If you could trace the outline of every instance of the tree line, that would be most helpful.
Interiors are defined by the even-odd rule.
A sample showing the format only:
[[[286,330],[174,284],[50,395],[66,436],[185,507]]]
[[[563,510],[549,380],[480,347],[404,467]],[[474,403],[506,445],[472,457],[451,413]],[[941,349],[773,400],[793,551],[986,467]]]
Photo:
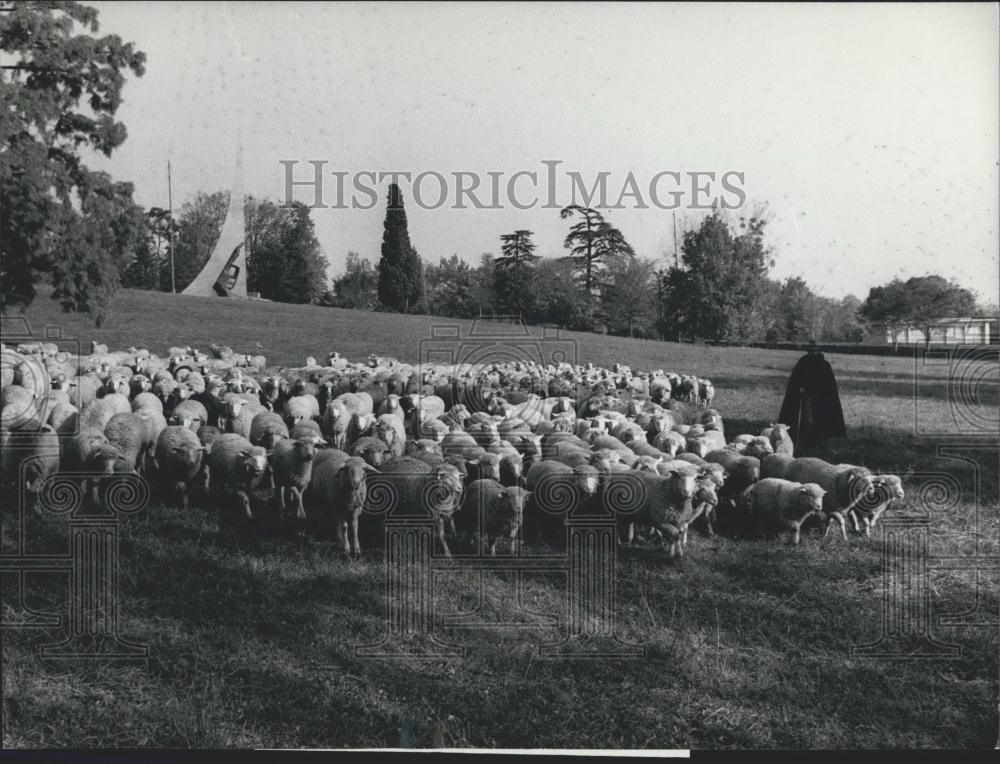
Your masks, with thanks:
[[[939,276],[921,276],[872,288],[864,302],[851,295],[838,301],[816,295],[802,279],[774,280],[763,215],[733,218],[716,210],[685,234],[674,265],[637,255],[620,231],[596,209],[572,205],[559,212],[569,226],[561,255],[540,256],[529,229],[499,235],[499,254],[482,253],[474,265],[456,254],[426,266],[409,238],[404,202],[397,186],[389,186],[380,260],[377,264],[350,252],[345,270],[328,283],[327,265],[307,207],[251,198],[245,200],[248,290],[271,300],[456,317],[515,316],[527,322],[556,324],[572,329],[660,339],[735,342],[776,340],[859,341],[868,325],[886,325],[891,333],[908,323],[928,328],[929,322],[944,316],[997,313],[996,307],[977,306],[972,293]],[[100,326],[119,286],[180,292],[196,276],[215,245],[229,201],[227,193],[200,194],[181,207],[176,218],[160,207],[144,209],[133,200],[133,186],[86,167],[80,153],[84,146],[108,156],[127,139],[125,125],[115,120],[127,75],[143,76],[146,55],[116,35],[98,36],[97,11],[74,1],[55,4],[16,3],[0,13],[0,97],[6,108],[0,126],[0,306],[0,311],[21,310],[34,300],[36,283],[47,280],[64,310],[88,312]]]

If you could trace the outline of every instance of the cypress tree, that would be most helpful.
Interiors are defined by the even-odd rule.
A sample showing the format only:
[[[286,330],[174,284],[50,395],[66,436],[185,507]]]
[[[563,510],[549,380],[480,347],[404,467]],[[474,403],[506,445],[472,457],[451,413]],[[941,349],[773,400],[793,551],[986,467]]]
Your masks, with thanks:
[[[419,255],[411,245],[408,232],[406,215],[400,190],[397,184],[390,184],[379,267],[378,293],[380,301],[386,309],[399,312],[409,312],[419,309],[422,294],[422,264]]]

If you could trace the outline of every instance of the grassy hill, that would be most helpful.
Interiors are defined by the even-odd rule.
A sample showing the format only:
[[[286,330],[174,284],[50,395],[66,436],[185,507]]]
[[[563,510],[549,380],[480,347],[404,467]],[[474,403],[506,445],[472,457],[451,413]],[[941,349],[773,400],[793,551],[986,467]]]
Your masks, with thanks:
[[[875,659],[852,656],[851,647],[878,639],[883,611],[883,539],[843,541],[807,533],[800,545],[703,537],[694,530],[684,562],[667,565],[653,549],[624,552],[617,568],[618,622],[624,639],[646,646],[644,659],[542,660],[536,650],[559,633],[539,613],[560,613],[567,605],[558,573],[525,574],[519,609],[510,574],[479,574],[447,567],[434,576],[440,612],[468,612],[484,596],[482,620],[521,623],[520,628],[439,629],[442,636],[465,647],[461,660],[381,661],[359,659],[354,646],[375,640],[384,624],[385,572],[377,552],[349,563],[326,537],[236,539],[209,506],[187,512],[158,504],[121,524],[122,634],[151,648],[148,667],[47,663],[37,656],[37,645],[59,639],[61,630],[8,630],[3,639],[3,742],[5,746],[430,746],[438,733],[446,746],[657,748],[692,747],[988,747],[996,741],[997,654],[997,573],[934,572],[926,582],[934,614],[957,616],[954,623],[934,621],[934,636],[962,648],[955,659]],[[812,454],[903,474],[908,497],[893,513],[929,512],[932,520],[931,554],[998,554],[996,448],[939,453],[939,446],[983,445],[998,405],[990,368],[925,364],[916,359],[831,355],[848,424],[848,438],[818,446]],[[86,318],[64,314],[43,294],[26,313],[33,332],[58,324],[68,338],[163,351],[171,344],[226,344],[291,365],[335,349],[353,360],[373,352],[412,361],[469,339],[473,322],[257,302],[232,302],[125,290],[106,326],[95,330]],[[583,361],[694,373],[714,379],[727,433],[754,432],[776,417],[797,352],[706,347],[570,333],[554,338],[535,328],[517,352],[563,350]],[[62,577],[33,575],[29,605],[62,613],[67,595]],[[66,544],[59,522],[31,516],[28,529],[40,549]],[[457,327],[459,339],[431,342],[435,325]],[[481,324],[476,331],[508,335],[512,326]],[[6,618],[12,605],[8,581],[3,591]],[[980,465],[962,459],[978,453]]]

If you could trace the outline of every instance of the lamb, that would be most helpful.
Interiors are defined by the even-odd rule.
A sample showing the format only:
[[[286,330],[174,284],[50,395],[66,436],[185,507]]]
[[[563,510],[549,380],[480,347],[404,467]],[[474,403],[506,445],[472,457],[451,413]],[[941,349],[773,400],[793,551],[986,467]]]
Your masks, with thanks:
[[[900,478],[894,475],[875,475],[872,480],[872,492],[865,494],[863,498],[851,507],[847,513],[852,522],[855,532],[861,532],[858,521],[859,517],[864,523],[864,535],[868,538],[881,515],[894,500],[901,500],[905,497]]]
[[[777,423],[772,423],[769,427],[765,428],[761,431],[760,435],[767,438],[771,444],[774,453],[794,455],[794,445],[789,432],[789,425]]]
[[[300,440],[284,439],[276,443],[270,455],[270,463],[275,485],[278,490],[279,505],[283,511],[286,506],[286,488],[291,495],[295,504],[297,520],[305,520],[306,516],[302,497],[302,493],[309,484],[312,473],[312,462],[316,452],[315,442],[305,439]]]
[[[346,554],[361,555],[358,533],[358,524],[367,499],[367,476],[378,471],[358,457],[349,457],[345,459],[326,459],[314,463],[310,489],[323,514],[330,513],[335,524],[338,540]],[[348,523],[350,523],[350,541],[348,537]]]
[[[823,515],[823,499],[826,492],[818,483],[800,483],[778,478],[763,478],[747,490],[747,508],[761,534],[772,528],[781,531],[791,531],[790,542],[797,545],[800,541],[800,531],[802,523],[811,515]]]
[[[155,446],[154,463],[162,477],[173,484],[181,498],[182,506],[186,511],[189,507],[189,496],[190,486],[200,473],[206,447],[199,441],[198,436],[188,428],[177,425],[165,427],[161,432]]]
[[[479,479],[470,484],[465,496],[462,514],[474,518],[480,533],[480,542],[483,549],[488,548],[491,556],[495,556],[498,541],[502,536],[510,539],[510,553],[516,556],[518,547],[518,534],[522,524],[525,505],[530,495],[525,489],[517,487],[505,487],[496,481],[489,479]]]
[[[208,463],[212,489],[217,492],[236,500],[248,520],[253,520],[253,515],[251,509],[250,494],[258,486],[268,467],[267,453],[264,448],[252,445],[247,439],[238,434],[226,433],[219,436],[208,453]]]
[[[785,479],[797,482],[818,483],[826,492],[823,498],[823,507],[827,522],[824,538],[829,531],[832,523],[835,519],[840,526],[843,539],[847,542],[846,522],[845,517],[849,510],[862,499],[869,500],[873,495],[873,476],[866,468],[845,464],[832,465],[818,458],[805,457],[794,459],[786,470]]]

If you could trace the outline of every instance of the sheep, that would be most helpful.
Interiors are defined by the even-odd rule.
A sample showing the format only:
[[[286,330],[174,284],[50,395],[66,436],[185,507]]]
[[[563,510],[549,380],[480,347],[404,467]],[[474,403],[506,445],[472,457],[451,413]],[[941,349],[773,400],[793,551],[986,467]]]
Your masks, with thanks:
[[[879,518],[893,501],[905,499],[900,477],[893,475],[877,475],[872,478],[872,491],[866,494],[847,511],[852,523],[855,532],[861,532],[858,521],[859,517],[864,522],[864,534],[866,538],[870,537],[872,531]]]
[[[631,544],[634,537],[634,527],[636,523],[651,526],[661,534],[662,539],[668,546],[668,559],[683,556],[683,532],[693,516],[693,500],[698,490],[697,480],[691,475],[676,470],[665,476],[639,471],[607,475],[601,498],[604,506],[615,513],[619,528],[619,543],[624,532],[626,544]]]
[[[289,436],[292,440],[310,440],[316,445],[322,446],[326,444],[319,426],[314,420],[301,420],[292,427]]]
[[[719,500],[716,512],[718,523],[732,531],[737,521],[737,501],[746,489],[760,479],[760,460],[754,457],[744,456],[740,453],[726,449],[721,449],[708,453],[705,458],[706,462],[722,465],[726,474],[724,485],[717,495]]]
[[[499,483],[500,479],[500,469],[501,457],[496,454],[487,452],[477,458],[467,460],[466,465],[468,474],[468,478],[470,482],[480,479],[491,479]]]
[[[314,396],[308,395],[304,396],[295,396],[290,398],[285,402],[284,409],[284,418],[290,429],[300,421],[309,419],[319,416],[318,407],[318,402]]]
[[[312,462],[316,452],[315,442],[310,439],[294,440],[289,438],[278,441],[274,446],[269,459],[275,486],[278,490],[279,505],[283,511],[286,507],[286,488],[291,495],[295,504],[297,520],[305,520],[306,516],[302,497],[302,493],[309,484],[312,473]]]
[[[187,422],[188,427],[197,434],[200,427],[210,424],[208,411],[202,403],[189,399],[184,399],[171,409],[167,424],[176,425]],[[217,426],[217,421],[211,426]]]
[[[873,477],[870,471],[865,468],[846,464],[833,465],[817,458],[806,457],[794,459],[788,466],[785,472],[785,479],[795,482],[818,483],[826,492],[823,498],[823,507],[826,519],[825,537],[835,519],[839,525],[843,539],[847,542],[846,515],[854,505],[863,500],[871,500],[874,494]]]
[[[791,439],[788,424],[772,423],[769,427],[765,428],[761,431],[760,435],[767,438],[771,444],[773,452],[783,454],[794,455],[794,444]]]
[[[358,533],[358,523],[367,499],[367,478],[370,473],[377,473],[376,469],[358,457],[348,457],[344,459],[329,458],[314,463],[309,490],[321,508],[321,513],[331,515],[337,532],[338,541],[343,547],[345,554],[361,555]],[[348,523],[350,523],[350,539],[348,539]]]
[[[322,432],[336,448],[341,449],[347,446],[347,429],[352,417],[352,412],[344,406],[343,402],[336,400],[330,400],[327,405],[320,423]]]
[[[397,457],[385,463],[377,476],[373,476],[368,485],[369,501],[384,510],[391,510],[394,514],[424,516],[428,514],[434,521],[440,543],[446,557],[451,558],[451,553],[445,537],[445,525],[453,526],[452,515],[461,508],[464,486],[460,473],[454,465],[445,463],[432,467],[420,461],[407,457]]]
[[[181,498],[182,506],[186,511],[189,507],[189,493],[191,484],[200,473],[206,447],[199,441],[198,436],[188,428],[178,425],[170,425],[161,431],[155,447],[154,463],[161,476],[172,484]]]
[[[250,433],[248,438],[253,445],[261,446],[268,450],[272,450],[275,444],[280,440],[289,437],[289,431],[281,416],[270,411],[264,410],[255,415],[251,423]]]
[[[133,411],[146,410],[155,411],[161,414],[164,412],[163,403],[157,396],[150,392],[141,392],[132,398],[131,405]]]
[[[745,447],[742,451],[742,455],[753,457],[762,460],[769,455],[773,453],[773,448],[769,440],[762,436],[756,436]]]
[[[262,409],[233,394],[227,394],[224,405],[223,431],[230,433],[235,433],[249,439],[254,418]]]
[[[382,440],[374,437],[364,437],[359,439],[350,446],[348,453],[352,456],[360,457],[371,466],[376,468],[380,468],[386,458],[386,453],[388,448]]]
[[[346,443],[348,447],[359,439],[373,435],[373,432],[376,420],[373,414],[369,413],[360,414],[354,413],[351,417],[347,428],[346,439]]]
[[[761,460],[761,465],[760,478],[784,478],[789,465],[794,461],[794,457],[789,454],[776,452],[768,455]]]
[[[818,483],[802,483],[776,478],[765,478],[760,480],[747,490],[746,506],[758,529],[762,534],[769,529],[775,528],[779,531],[790,531],[790,542],[797,545],[800,541],[800,531],[802,523],[811,515],[823,515],[823,499],[826,492]]]
[[[128,471],[136,473],[141,471],[146,450],[146,428],[143,418],[131,412],[115,414],[109,421],[104,430],[104,435],[119,453],[121,461]]]
[[[23,495],[31,507],[46,479],[59,469],[61,457],[61,447],[59,435],[51,425],[43,425],[35,431],[19,433],[15,438],[19,443],[23,437],[27,442],[23,445],[14,446],[12,441],[7,442],[0,459],[0,464],[5,474],[5,482],[11,480],[24,481],[17,484],[24,489]]]
[[[403,456],[405,449],[406,435],[403,420],[394,414],[387,413],[379,415],[374,424],[374,435],[385,443],[389,454],[396,456]]]
[[[571,467],[554,460],[542,460],[532,465],[525,476],[525,484],[533,496],[529,518],[535,532],[550,538],[564,523],[565,518],[584,503],[590,501],[598,492],[600,475],[594,467],[586,463]]]
[[[248,520],[253,519],[249,494],[258,486],[268,467],[268,462],[266,450],[259,446],[254,446],[243,436],[232,433],[224,433],[213,443],[208,453],[208,467],[213,491],[236,500]]]
[[[697,398],[698,402],[705,406],[711,406],[715,396],[715,387],[709,379],[697,379]]]
[[[688,432],[688,436],[686,440],[686,450],[699,456],[704,457],[710,452],[719,449],[725,448],[726,442],[723,433],[717,430],[705,430],[701,435],[692,435],[693,427]]]
[[[489,479],[479,479],[470,484],[466,492],[462,510],[462,514],[473,518],[480,533],[480,542],[482,550],[489,549],[490,556],[495,556],[498,541],[502,536],[510,539],[510,553],[516,556],[518,547],[518,533],[522,525],[525,504],[531,495],[525,489],[517,487],[505,487],[495,480]]]

